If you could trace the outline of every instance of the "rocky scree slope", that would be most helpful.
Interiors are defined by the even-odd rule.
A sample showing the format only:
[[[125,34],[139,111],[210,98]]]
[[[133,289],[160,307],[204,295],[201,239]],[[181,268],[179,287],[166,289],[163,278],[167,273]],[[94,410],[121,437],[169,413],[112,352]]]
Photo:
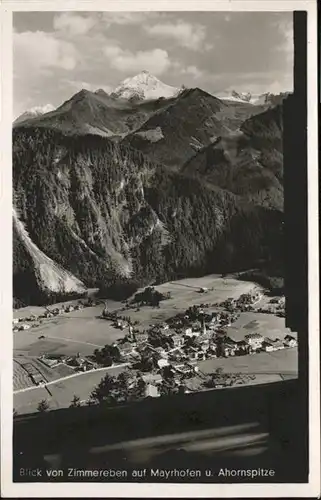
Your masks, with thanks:
[[[56,263],[37,247],[30,237],[14,208],[13,213],[13,227],[14,257],[20,256],[20,260],[13,258],[13,284],[16,297],[23,298],[26,303],[42,302],[46,303],[49,297],[56,299],[74,294],[78,295],[83,293],[87,290],[83,283],[69,272],[64,269]]]

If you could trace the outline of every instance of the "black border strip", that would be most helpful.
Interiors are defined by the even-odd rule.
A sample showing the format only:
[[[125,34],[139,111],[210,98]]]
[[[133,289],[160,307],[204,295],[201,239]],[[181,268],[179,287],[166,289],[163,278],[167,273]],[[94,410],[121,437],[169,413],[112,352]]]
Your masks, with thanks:
[[[300,460],[302,464],[302,473],[308,476],[308,438],[309,434],[308,421],[308,349],[309,343],[308,320],[308,240],[307,236],[308,226],[307,210],[308,196],[307,171],[307,11],[294,11],[293,17],[294,25],[294,93],[284,103],[284,188],[285,238],[285,284],[286,306],[286,325],[298,333],[299,341],[299,391],[297,405],[297,415],[293,415],[297,427],[300,453]]]

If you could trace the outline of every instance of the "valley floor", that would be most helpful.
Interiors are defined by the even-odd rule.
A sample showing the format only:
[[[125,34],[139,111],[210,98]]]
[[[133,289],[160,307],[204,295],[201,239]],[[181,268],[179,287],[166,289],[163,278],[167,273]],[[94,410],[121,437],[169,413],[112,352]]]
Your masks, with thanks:
[[[87,400],[91,392],[108,371],[111,375],[115,375],[126,369],[127,365],[117,366],[85,372],[75,373],[73,369],[61,363],[52,368],[44,366],[38,357],[44,354],[89,356],[94,350],[123,337],[126,332],[113,327],[111,322],[100,318],[104,306],[100,305],[77,310],[58,316],[44,319],[41,324],[28,330],[14,332],[14,375],[13,379],[14,407],[19,414],[36,411],[39,401],[46,399],[49,403],[51,409],[69,406],[71,400],[75,394],[83,401]],[[171,292],[171,298],[160,302],[160,308],[153,308],[149,306],[136,307],[125,309],[123,303],[107,300],[108,310],[117,312],[139,322],[137,328],[142,331],[154,324],[162,322],[193,305],[199,305],[204,302],[212,304],[224,301],[229,298],[237,298],[253,289],[254,283],[240,281],[230,277],[222,278],[216,275],[211,275],[200,278],[187,279],[166,283],[156,287],[162,293]],[[297,358],[297,348],[288,348],[273,352],[265,352],[249,355],[224,358],[215,358],[197,362],[201,373],[208,374],[220,367],[227,373],[243,373],[256,375],[254,380],[247,382],[257,384],[278,381],[287,378],[296,378],[298,373]],[[271,338],[284,338],[286,334],[297,335],[285,328],[285,319],[272,314],[264,314],[253,311],[241,313],[237,321],[228,327],[227,334],[239,340],[243,339],[245,334],[255,331]],[[22,365],[32,364],[43,376],[48,383],[46,387],[34,386]],[[14,311],[14,317],[25,317],[31,314],[43,313],[43,308],[26,308]],[[260,308],[267,300],[264,294],[254,307]],[[200,293],[200,288],[207,289],[207,293]],[[193,390],[193,379],[189,384]],[[197,390],[197,380],[194,389]]]

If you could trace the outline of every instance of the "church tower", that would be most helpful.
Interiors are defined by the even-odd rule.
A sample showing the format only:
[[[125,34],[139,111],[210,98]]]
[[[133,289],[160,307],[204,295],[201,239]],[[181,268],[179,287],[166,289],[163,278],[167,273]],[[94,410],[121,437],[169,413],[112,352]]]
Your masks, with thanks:
[[[128,327],[128,331],[129,339],[134,340],[133,328],[131,324],[129,323]]]

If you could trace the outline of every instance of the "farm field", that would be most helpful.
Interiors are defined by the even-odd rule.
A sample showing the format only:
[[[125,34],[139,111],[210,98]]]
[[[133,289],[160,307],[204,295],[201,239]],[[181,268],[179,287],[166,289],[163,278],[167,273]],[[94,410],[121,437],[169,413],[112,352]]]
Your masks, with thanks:
[[[46,399],[50,405],[50,409],[54,409],[68,407],[74,395],[76,395],[82,400],[87,400],[95,386],[97,386],[106,373],[115,376],[122,372],[127,367],[122,366],[118,367],[111,367],[93,371],[94,372],[85,372],[69,378],[48,384],[47,389],[44,387],[35,387],[29,390],[18,392],[14,394],[14,407],[19,414],[31,413],[37,411],[37,406],[41,400]]]
[[[259,313],[253,312],[244,312],[240,314],[240,316],[227,330],[227,335],[237,341],[243,340],[246,335],[252,333],[259,333],[274,340],[277,338],[282,339],[288,334],[296,338],[297,334],[293,332],[285,326],[285,319],[272,314]]]
[[[45,353],[50,353],[70,355],[74,354],[78,352],[84,355],[92,354],[94,349],[115,341],[119,338],[123,337],[124,333],[121,330],[113,328],[109,322],[98,317],[102,311],[102,306],[95,306],[46,320],[40,326],[24,331],[14,332],[14,351],[24,352],[31,356],[38,356]],[[42,335],[46,336],[43,340],[38,338]]]
[[[14,391],[23,389],[27,387],[35,387],[31,379],[28,375],[26,367],[32,365],[36,370],[42,374],[44,380],[49,382],[53,380],[57,379],[61,377],[68,376],[76,372],[70,367],[64,364],[59,364],[52,368],[45,365],[40,360],[35,357],[25,356],[22,354],[20,354],[15,357],[14,362],[13,387]]]
[[[255,378],[246,380],[239,384],[240,388],[243,385],[256,385],[277,382],[279,382],[285,379],[284,376],[276,373],[272,373],[266,374],[261,373],[255,375]],[[212,389],[205,389],[202,385],[203,380],[198,376],[192,378],[187,380],[186,385],[187,389],[193,392],[203,390],[220,390],[220,388]],[[233,372],[230,369],[230,373],[238,373],[241,370],[236,370]],[[295,378],[295,375],[288,375],[287,378]],[[210,368],[208,373],[210,373],[216,368]],[[204,369],[202,373],[207,373]],[[201,370],[202,369],[200,364],[199,366]],[[224,374],[226,371],[224,368]]]
[[[207,303],[211,304],[223,301],[230,297],[237,298],[243,293],[247,293],[254,288],[258,288],[256,284],[239,280],[232,278],[221,278],[217,275],[210,275],[198,278],[191,278],[165,283],[157,286],[156,289],[162,293],[171,292],[171,298],[160,302],[159,308],[145,307],[140,307],[138,312],[135,308],[126,310],[124,314],[134,320],[139,320],[141,327],[146,327],[154,323],[163,321],[185,310],[192,305],[198,305],[202,303]],[[200,288],[208,288],[207,293],[199,293]]]
[[[32,315],[39,315],[45,313],[45,307],[41,306],[28,306],[20,308],[13,310],[13,318],[21,318],[28,317]],[[57,307],[61,307],[63,305],[67,306],[69,305],[73,305],[77,304],[79,300],[86,300],[86,296],[84,299],[75,299],[58,303],[53,304],[46,306],[50,309]],[[93,296],[99,290],[96,288],[92,289],[87,289],[87,298]]]
[[[268,379],[270,375],[274,375],[276,374],[281,376],[285,375],[288,377],[296,378],[298,373],[298,353],[297,348],[286,348],[281,350],[267,353],[265,352],[243,356],[233,356],[226,358],[216,358],[200,362],[199,365],[201,371],[205,373],[211,373],[217,368],[223,368],[225,373],[238,373],[236,372],[258,375],[266,375]]]

